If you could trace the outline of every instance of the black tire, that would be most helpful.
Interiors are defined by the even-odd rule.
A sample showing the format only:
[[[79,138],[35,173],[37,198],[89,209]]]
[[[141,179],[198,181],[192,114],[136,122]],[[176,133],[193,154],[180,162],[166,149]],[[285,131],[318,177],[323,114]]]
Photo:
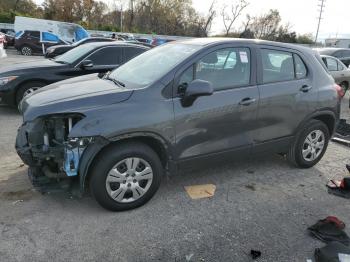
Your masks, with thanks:
[[[330,138],[330,133],[328,128],[322,121],[316,120],[310,120],[298,133],[293,144],[291,146],[287,154],[287,158],[290,163],[295,166],[299,168],[309,168],[317,164],[322,158],[327,149]],[[324,146],[317,158],[311,161],[307,161],[304,157],[302,152],[305,141],[308,135],[317,130],[323,131],[324,136]]]
[[[26,91],[27,91],[31,88],[40,87],[42,87],[48,84],[45,83],[40,81],[31,81],[33,82],[28,82],[21,85],[19,89],[17,90],[16,95],[16,105],[18,106],[20,102],[23,98]]]
[[[90,184],[89,184],[91,193],[99,204],[106,209],[112,211],[122,211],[136,208],[141,206],[150,200],[159,188],[164,171],[162,164],[157,154],[148,146],[142,143],[134,142],[126,142],[107,148],[100,154],[97,157],[94,161],[94,165],[91,171]],[[110,196],[107,190],[106,181],[108,174],[117,163],[131,157],[141,158],[148,162],[153,172],[153,177],[149,189],[144,194],[144,195],[132,202],[126,203],[117,202]]]

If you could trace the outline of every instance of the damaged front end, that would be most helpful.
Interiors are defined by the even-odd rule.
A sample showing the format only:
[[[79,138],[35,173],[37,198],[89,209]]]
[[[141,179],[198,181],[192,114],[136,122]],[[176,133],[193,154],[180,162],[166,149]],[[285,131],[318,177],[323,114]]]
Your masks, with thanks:
[[[85,115],[79,114],[58,114],[38,118],[30,122],[25,123],[19,128],[16,143],[16,149],[18,154],[26,165],[41,171],[43,175],[49,178],[60,178],[73,177],[78,175],[79,164],[83,153],[88,145],[94,142],[94,138],[90,137],[70,138],[69,134],[76,123],[83,119]]]

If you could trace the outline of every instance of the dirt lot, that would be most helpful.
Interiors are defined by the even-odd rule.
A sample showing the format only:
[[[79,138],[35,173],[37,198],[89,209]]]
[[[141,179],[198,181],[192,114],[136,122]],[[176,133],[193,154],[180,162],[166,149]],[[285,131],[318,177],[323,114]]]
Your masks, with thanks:
[[[324,244],[308,236],[306,230],[307,226],[328,215],[336,215],[350,225],[350,201],[327,194],[325,183],[332,178],[339,178],[346,174],[345,164],[350,162],[350,148],[331,143],[323,160],[316,167],[306,170],[293,169],[281,157],[274,155],[256,158],[200,171],[188,171],[173,177],[165,179],[158,193],[148,204],[136,210],[119,213],[112,213],[103,209],[88,195],[80,199],[63,192],[42,195],[32,190],[26,176],[26,168],[16,154],[14,148],[16,130],[22,120],[16,110],[1,106],[0,112],[0,261],[247,261],[251,261],[248,255],[251,249],[262,250],[262,257],[257,261],[305,261],[312,256],[314,249]],[[202,200],[191,200],[185,193],[184,186],[211,183],[216,185],[217,189],[214,197]],[[23,62],[23,57],[10,53],[10,57],[0,63]],[[344,107],[343,115],[350,118],[349,109],[345,109],[348,104],[348,97]],[[38,56],[30,59],[43,59]]]

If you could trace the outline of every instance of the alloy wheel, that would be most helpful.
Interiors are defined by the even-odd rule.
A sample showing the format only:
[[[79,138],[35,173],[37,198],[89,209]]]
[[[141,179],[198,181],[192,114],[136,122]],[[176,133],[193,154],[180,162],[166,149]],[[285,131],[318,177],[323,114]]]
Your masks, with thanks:
[[[141,158],[135,157],[124,159],[116,164],[109,172],[106,178],[106,189],[110,197],[115,201],[119,203],[130,203],[135,201],[145,195],[149,189],[152,183],[153,175],[153,171],[149,163],[145,160]]]
[[[321,154],[324,148],[325,144],[325,134],[320,130],[313,130],[306,138],[303,144],[302,153],[304,160],[310,162],[316,160]]]
[[[27,46],[23,47],[22,47],[21,51],[23,55],[28,56],[30,56],[32,53],[32,51],[30,47],[25,47]]]

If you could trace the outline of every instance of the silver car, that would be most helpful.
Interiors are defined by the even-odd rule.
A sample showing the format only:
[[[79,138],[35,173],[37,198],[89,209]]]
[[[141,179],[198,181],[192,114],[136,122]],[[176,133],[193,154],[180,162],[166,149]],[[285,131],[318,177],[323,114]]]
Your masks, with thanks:
[[[331,74],[335,80],[336,83],[341,86],[344,92],[344,96],[349,87],[350,79],[350,72],[349,68],[346,67],[345,64],[338,59],[334,57],[325,55],[321,55],[321,57]]]

